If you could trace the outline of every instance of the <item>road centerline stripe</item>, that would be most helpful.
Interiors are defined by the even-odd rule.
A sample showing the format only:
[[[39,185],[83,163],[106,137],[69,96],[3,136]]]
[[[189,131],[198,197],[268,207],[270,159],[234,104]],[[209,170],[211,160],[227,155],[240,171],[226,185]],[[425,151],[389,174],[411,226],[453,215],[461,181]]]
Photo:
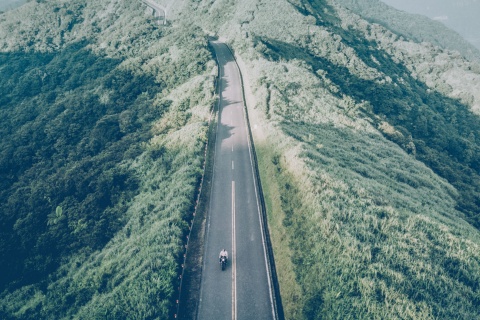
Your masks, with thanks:
[[[232,181],[232,253],[231,257],[232,263],[232,320],[235,320],[237,316],[237,312],[236,281],[236,245],[235,222],[235,214],[236,216],[235,209],[235,181]]]

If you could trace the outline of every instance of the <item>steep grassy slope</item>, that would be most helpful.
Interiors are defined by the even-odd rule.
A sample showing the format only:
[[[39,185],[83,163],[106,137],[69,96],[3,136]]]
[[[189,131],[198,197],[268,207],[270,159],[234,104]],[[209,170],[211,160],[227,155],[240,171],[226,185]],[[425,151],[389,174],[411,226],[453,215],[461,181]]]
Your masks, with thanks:
[[[250,117],[260,163],[283,301],[288,319],[406,319],[478,319],[480,301],[479,164],[480,66],[462,59],[461,55],[429,44],[409,42],[393,32],[366,21],[330,1],[301,0],[183,1],[172,27],[160,30],[147,20],[140,3],[116,0],[84,1],[57,1],[34,2],[0,16],[1,196],[0,263],[2,271],[0,318],[38,319],[79,318],[168,318],[174,297],[183,242],[201,168],[201,158],[209,108],[212,104],[213,66],[202,30],[227,38],[239,56],[249,84]]]
[[[196,2],[193,9],[204,14],[198,22],[211,32],[228,39],[244,63],[244,71],[251,85],[250,113],[269,211],[269,216],[283,301],[288,319],[424,319],[479,318],[480,239],[478,214],[480,206],[479,129],[477,88],[479,73],[478,65],[466,61],[458,54],[427,44],[410,42],[379,25],[371,24],[330,1],[245,1],[240,4],[221,0]]]
[[[205,36],[198,28],[176,23],[168,28],[158,28],[148,17],[140,2],[107,0],[95,1],[74,0],[32,2],[20,8],[0,15],[0,213],[0,319],[23,319],[100,318],[123,319],[170,318],[177,292],[178,278],[185,239],[202,169],[203,152],[210,109],[213,103],[214,67]]]

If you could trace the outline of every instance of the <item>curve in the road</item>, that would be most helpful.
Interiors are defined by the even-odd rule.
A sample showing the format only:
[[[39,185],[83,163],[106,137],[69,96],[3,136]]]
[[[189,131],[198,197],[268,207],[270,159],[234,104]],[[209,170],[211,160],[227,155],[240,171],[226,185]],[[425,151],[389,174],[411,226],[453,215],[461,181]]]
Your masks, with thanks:
[[[156,12],[160,13],[159,15],[160,21],[159,19],[159,24],[160,22],[164,25],[168,24],[167,23],[167,9],[164,7],[150,0],[142,0],[142,2],[153,10],[154,17],[155,16],[157,16]],[[163,16],[162,14],[163,12]]]

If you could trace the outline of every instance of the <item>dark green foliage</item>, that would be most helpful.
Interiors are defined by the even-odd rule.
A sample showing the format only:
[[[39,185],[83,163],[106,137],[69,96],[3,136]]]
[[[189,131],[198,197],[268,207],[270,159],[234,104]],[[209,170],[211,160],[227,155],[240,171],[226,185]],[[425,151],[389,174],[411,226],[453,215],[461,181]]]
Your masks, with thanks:
[[[120,162],[138,154],[135,144],[149,137],[149,127],[144,124],[145,118],[151,118],[144,106],[135,103],[142,92],[154,93],[162,87],[153,86],[155,80],[114,69],[120,61],[94,56],[86,47],[87,43],[77,43],[56,54],[24,53],[0,53],[0,90],[3,101],[1,111],[1,168],[0,179],[2,186],[0,193],[2,229],[0,263],[2,267],[1,290],[9,283],[16,286],[37,282],[55,269],[63,256],[73,254],[81,248],[100,249],[123,226],[124,204],[136,191],[138,184],[130,172],[118,166]],[[98,96],[92,95],[92,91],[102,86],[111,91],[108,103],[101,103]],[[63,214],[57,221],[52,222],[56,206],[63,207]],[[121,125],[122,113],[129,111],[129,127]]]
[[[315,55],[307,42],[299,42],[297,47],[271,39],[256,39],[267,47],[268,51],[264,53],[271,61],[300,59],[309,64],[315,72],[320,69],[326,71],[329,79],[342,90],[335,94],[340,97],[346,95],[355,98],[357,102],[368,101],[371,105],[374,113],[395,126],[403,135],[402,139],[392,139],[408,152],[410,147],[409,142],[412,141],[416,148],[416,156],[438,174],[446,179],[459,190],[458,209],[465,213],[469,222],[480,229],[480,202],[478,198],[480,191],[480,147],[479,142],[480,118],[472,113],[468,108],[457,100],[446,97],[437,92],[429,90],[424,84],[413,78],[404,66],[394,61],[383,51],[371,49],[377,47],[375,43],[363,40],[359,34],[358,37],[344,36],[344,41],[349,47],[353,47],[367,65],[372,64],[371,56],[375,56],[381,67],[374,65],[395,81],[391,83],[380,84],[373,81],[361,79],[351,73],[347,68],[334,64],[327,59]],[[371,114],[365,110],[365,115],[379,121]],[[344,30],[338,29],[338,33],[344,35]],[[398,81],[401,77],[404,81]]]
[[[67,2],[50,1],[32,2],[15,12],[1,16],[0,29],[0,191],[0,318],[41,319],[77,318],[85,319],[104,318],[168,319],[173,315],[186,236],[200,179],[209,108],[212,102],[213,81],[210,75],[213,62],[202,30],[190,25],[158,28],[150,21],[141,2],[121,1],[110,7],[108,1],[95,2],[75,0]]]
[[[282,189],[282,207],[285,214],[284,224],[291,235],[291,247],[295,252],[291,260],[296,266],[297,281],[302,284],[305,301],[302,311],[304,319],[321,319],[326,315],[336,315],[344,319],[353,314],[360,319],[369,318],[375,310],[375,315],[392,317],[393,313],[385,310],[385,301],[392,298],[389,294],[395,292],[405,299],[419,305],[427,304],[435,317],[443,319],[453,318],[460,314],[462,318],[467,318],[478,311],[478,262],[475,258],[467,259],[461,255],[453,256],[445,242],[447,238],[439,227],[431,224],[428,211],[434,201],[431,182],[415,170],[401,177],[397,167],[386,172],[382,170],[383,165],[379,162],[394,155],[386,148],[382,150],[379,136],[363,137],[352,131],[336,128],[331,125],[314,125],[285,122],[282,127],[291,136],[307,145],[305,155],[310,170],[321,172],[326,166],[339,178],[346,173],[346,186],[331,193],[329,201],[324,198],[327,181],[323,181],[315,189],[323,200],[313,213],[303,205],[301,190],[278,161],[278,180]],[[405,189],[414,189],[417,194],[407,198],[400,196]],[[362,188],[375,190],[370,199],[359,193]],[[392,207],[400,208],[403,215],[392,219]],[[407,215],[407,211],[417,207],[420,202],[421,207],[415,217]],[[461,299],[461,306],[450,302],[455,299]],[[365,283],[369,289],[369,296],[365,296]],[[363,179],[363,168],[369,176]],[[326,165],[319,165],[325,160],[331,161]],[[320,143],[324,144],[322,149],[315,148]],[[325,230],[325,220],[331,228]],[[349,146],[357,146],[353,152]],[[310,138],[306,138],[306,133],[311,134]],[[362,254],[366,249],[367,257]]]
[[[480,120],[467,106],[432,89],[442,81],[424,74],[446,74],[452,69],[439,67],[429,63],[440,53],[441,63],[464,64],[459,55],[443,54],[424,46],[417,46],[389,33],[378,25],[370,25],[347,12],[331,5],[334,1],[313,1],[291,0],[289,8],[266,1],[255,13],[256,19],[244,25],[235,45],[250,75],[257,104],[249,110],[265,113],[258,126],[278,132],[258,133],[261,148],[267,149],[262,160],[267,172],[261,177],[272,183],[264,191],[270,198],[269,221],[273,230],[276,259],[287,317],[293,319],[477,319],[479,310],[478,297],[479,261],[478,248],[480,176],[478,169]],[[409,47],[423,50],[418,56],[409,52]],[[429,88],[418,79],[429,79]],[[277,28],[271,28],[273,20]]]
[[[323,292],[319,291],[317,291],[309,298],[303,309],[303,314],[305,318],[305,319],[320,320],[325,318],[322,312],[323,297],[322,296]]]

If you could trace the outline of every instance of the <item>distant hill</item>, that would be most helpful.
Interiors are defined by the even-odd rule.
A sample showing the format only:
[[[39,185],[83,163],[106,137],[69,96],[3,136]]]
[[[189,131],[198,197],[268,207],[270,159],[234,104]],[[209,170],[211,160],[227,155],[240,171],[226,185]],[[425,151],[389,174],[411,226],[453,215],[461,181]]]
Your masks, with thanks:
[[[26,0],[3,0],[1,1],[0,2],[0,11],[5,11],[13,9],[22,5],[26,3],[28,1]]]
[[[459,51],[466,57],[471,60],[480,61],[480,49],[471,44],[456,32],[449,28],[439,21],[435,21],[424,16],[412,14],[392,8],[379,0],[367,0],[363,1],[347,0],[337,0],[337,2],[368,20],[374,22],[379,23],[396,33],[418,42],[426,41],[446,49]]]
[[[480,2],[474,0],[458,1],[440,0],[442,1],[430,0],[420,2],[413,0],[381,0],[384,2],[396,8],[407,12],[421,14],[430,18],[441,22],[450,28],[460,33],[463,37],[474,45],[480,50],[480,21],[478,18],[478,14],[480,11]]]
[[[0,15],[0,300],[0,319],[88,319],[103,318],[172,319],[186,239],[201,173],[210,112],[215,103],[214,89],[216,68],[207,40],[216,36],[227,42],[235,53],[244,76],[245,93],[265,199],[283,305],[287,319],[477,319],[480,311],[480,65],[466,46],[460,54],[452,33],[431,34],[437,27],[419,18],[381,7],[371,9],[375,19],[360,11],[379,2],[364,2],[366,6],[354,7],[353,2],[326,0],[248,0],[238,1],[184,0],[167,27],[158,27],[139,1],[48,0],[31,3]]]

